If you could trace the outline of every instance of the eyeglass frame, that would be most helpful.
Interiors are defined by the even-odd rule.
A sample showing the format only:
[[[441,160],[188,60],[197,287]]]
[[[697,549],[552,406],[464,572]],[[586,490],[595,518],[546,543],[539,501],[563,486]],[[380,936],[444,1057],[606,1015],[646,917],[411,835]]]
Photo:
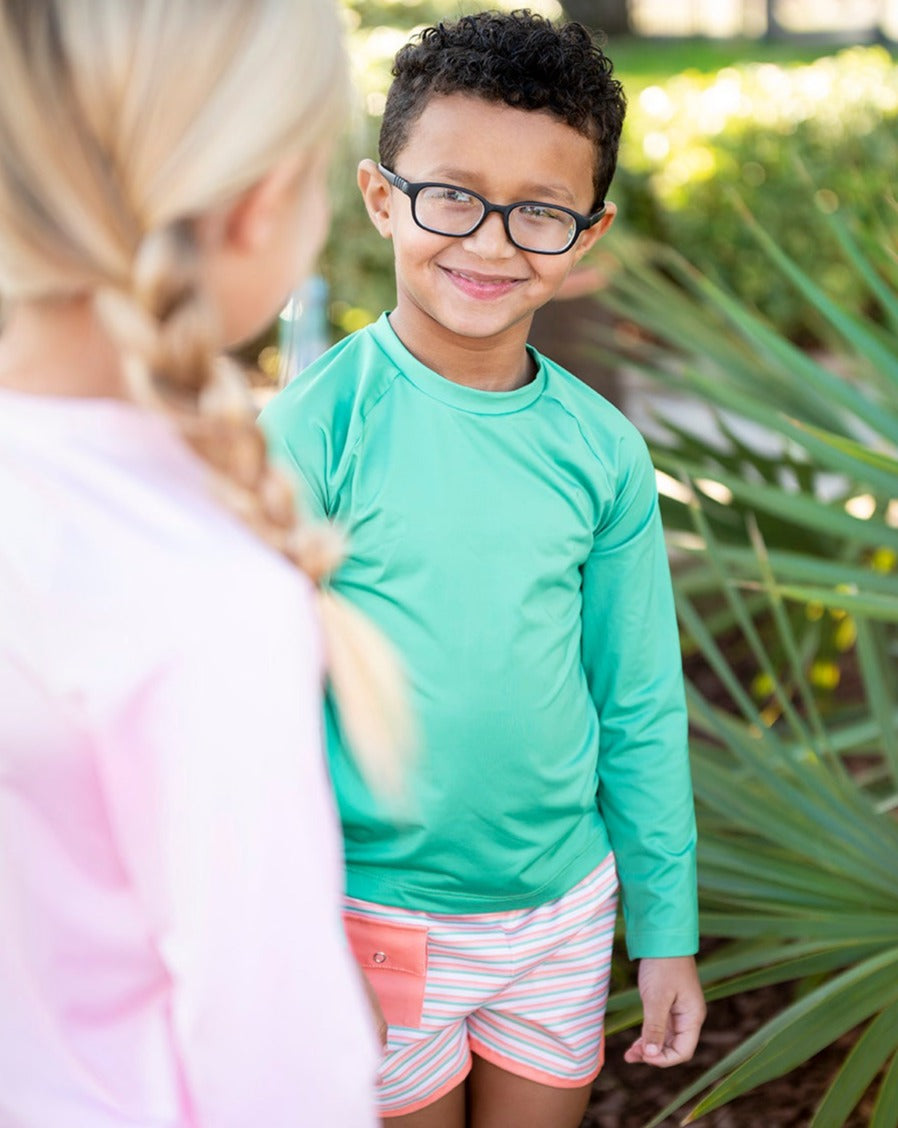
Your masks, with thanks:
[[[505,232],[510,243],[518,249],[528,253],[551,255],[565,254],[573,248],[582,232],[591,228],[603,218],[607,211],[606,202],[602,202],[599,209],[589,215],[585,215],[562,205],[534,200],[524,200],[505,205],[497,205],[473,190],[444,182],[410,182],[378,162],[377,168],[386,180],[409,198],[413,220],[422,230],[452,238],[466,238],[478,230],[489,216],[494,212],[501,215]],[[428,226],[418,219],[415,199],[423,189],[433,187],[448,188],[462,193],[480,201],[484,209],[482,216],[468,231],[456,234],[437,230]],[[565,213],[574,220],[576,227],[574,235],[568,244],[560,250],[542,250],[521,246],[511,234],[509,219],[510,213],[517,208],[528,205],[548,208]]]

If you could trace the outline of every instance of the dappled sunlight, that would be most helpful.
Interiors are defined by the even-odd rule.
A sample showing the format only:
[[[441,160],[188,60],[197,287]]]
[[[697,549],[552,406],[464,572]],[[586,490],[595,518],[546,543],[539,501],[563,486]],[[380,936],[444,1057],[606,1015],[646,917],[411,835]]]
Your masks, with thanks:
[[[763,127],[788,136],[798,124],[813,121],[815,129],[830,138],[870,132],[887,116],[898,115],[898,72],[889,53],[882,47],[856,47],[802,66],[782,66],[769,63],[750,63],[722,69],[714,76],[689,71],[670,79],[664,86],[652,85],[643,90],[632,103],[625,131],[627,161],[646,170],[661,201],[675,208],[685,203],[689,187],[694,181],[708,179],[719,170],[722,154],[714,142],[726,133],[732,135],[744,127]],[[758,178],[758,166],[744,171],[748,180]]]

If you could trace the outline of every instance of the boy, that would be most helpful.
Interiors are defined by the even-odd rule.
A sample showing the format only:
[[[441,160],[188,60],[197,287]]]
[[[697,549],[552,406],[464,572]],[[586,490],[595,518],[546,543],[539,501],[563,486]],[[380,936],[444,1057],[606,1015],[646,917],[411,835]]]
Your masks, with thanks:
[[[693,958],[697,943],[693,816],[678,639],[651,464],[640,436],[607,402],[525,344],[533,313],[556,293],[574,264],[609,228],[616,208],[604,198],[614,170],[625,102],[610,63],[579,24],[560,26],[521,11],[481,14],[427,30],[398,54],[380,135],[380,162],[362,161],[358,180],[371,220],[394,247],[398,302],[389,315],[337,345],[275,399],[262,418],[273,447],[299,476],[311,507],[349,528],[352,548],[333,585],[374,619],[398,645],[409,671],[422,737],[412,812],[393,820],[367,793],[343,747],[338,717],[328,710],[328,740],[346,842],[349,935],[390,1027],[380,1079],[381,1114],[399,1128],[577,1128],[602,1061],[602,1026],[619,874],[630,955],[638,959],[645,1024],[625,1058],[666,1067],[691,1057],[705,1012]]]

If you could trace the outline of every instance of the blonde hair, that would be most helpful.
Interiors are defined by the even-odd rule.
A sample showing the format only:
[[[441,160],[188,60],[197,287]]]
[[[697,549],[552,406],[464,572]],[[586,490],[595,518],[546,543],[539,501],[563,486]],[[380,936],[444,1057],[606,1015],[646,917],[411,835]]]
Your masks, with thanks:
[[[347,67],[338,11],[330,0],[0,0],[0,70],[5,88],[0,104],[0,299],[6,303],[90,296],[105,327],[121,349],[131,398],[171,413],[188,441],[208,463],[221,496],[244,520],[318,582],[337,564],[342,546],[331,529],[299,520],[290,485],[270,467],[243,375],[222,356],[216,316],[201,286],[196,220],[252,186],[289,154],[307,155],[310,165],[332,138],[346,107]],[[332,593],[319,593],[331,676],[346,734],[370,783],[387,792],[399,786],[401,758],[412,742],[398,665],[379,633]]]

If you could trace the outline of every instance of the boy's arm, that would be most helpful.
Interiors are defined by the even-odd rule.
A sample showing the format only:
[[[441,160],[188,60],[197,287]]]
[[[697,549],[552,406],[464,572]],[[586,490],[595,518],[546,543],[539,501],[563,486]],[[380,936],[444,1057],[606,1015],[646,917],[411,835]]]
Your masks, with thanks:
[[[633,958],[692,956],[698,944],[694,813],[687,743],[687,727],[679,642],[667,557],[661,528],[653,468],[644,444],[636,432],[629,432],[618,441],[615,497],[596,532],[592,553],[583,567],[583,664],[600,723],[598,805],[609,834],[620,877],[629,955]]]
[[[618,492],[583,571],[583,661],[600,724],[598,804],[610,836],[620,877],[629,955],[640,959],[639,988],[645,1015],[640,1035],[624,1056],[627,1061],[667,1067],[692,1058],[706,1010],[693,956],[698,943],[694,813],[688,755],[687,726],[678,632],[652,465],[643,443],[635,437],[621,440]]]

